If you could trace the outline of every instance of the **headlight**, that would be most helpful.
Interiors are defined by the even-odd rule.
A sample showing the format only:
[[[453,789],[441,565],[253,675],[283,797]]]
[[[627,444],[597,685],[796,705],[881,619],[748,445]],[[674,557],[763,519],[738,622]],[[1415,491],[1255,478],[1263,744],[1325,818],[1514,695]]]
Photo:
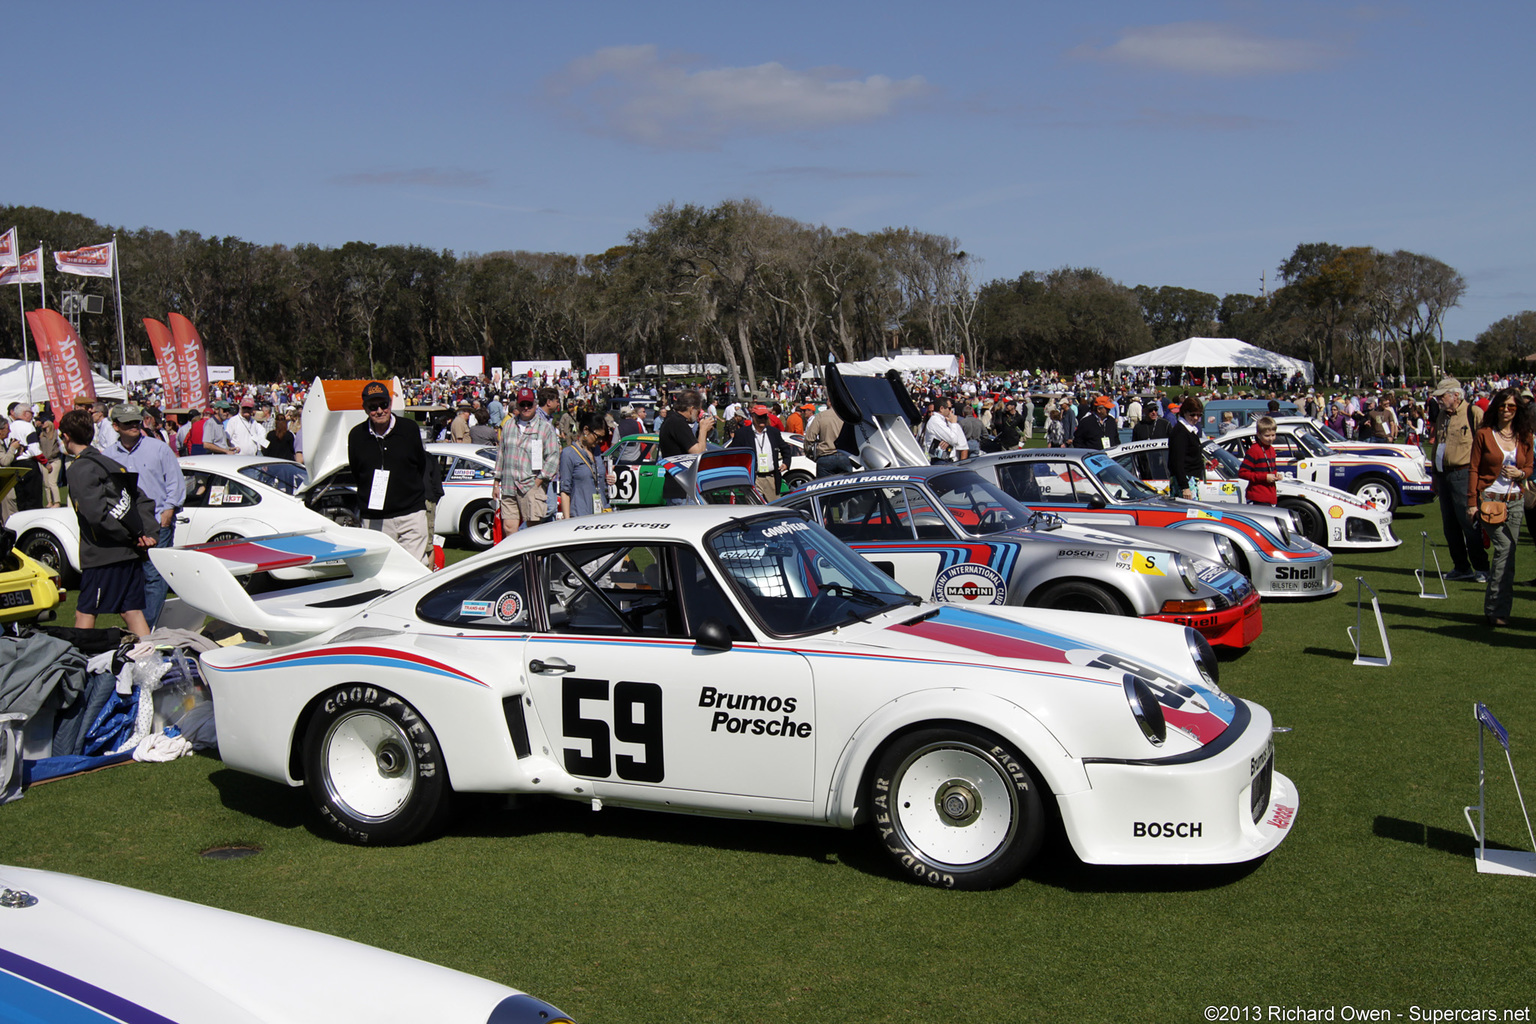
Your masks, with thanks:
[[[1215,534],[1215,541],[1222,563],[1231,569],[1237,570],[1241,564],[1236,547],[1229,537],[1221,534]]]
[[[1220,668],[1214,650],[1206,638],[1192,627],[1185,627],[1186,645],[1197,670],[1205,682],[1220,692],[1219,680]]]
[[[1194,576],[1184,559],[1174,556],[1173,560],[1175,564],[1180,578],[1188,592],[1192,594],[1197,593],[1198,585]]]
[[[1166,721],[1162,709],[1149,685],[1134,674],[1126,673],[1123,677],[1123,687],[1126,698],[1134,718],[1149,742],[1159,747],[1165,742],[1167,730]]]

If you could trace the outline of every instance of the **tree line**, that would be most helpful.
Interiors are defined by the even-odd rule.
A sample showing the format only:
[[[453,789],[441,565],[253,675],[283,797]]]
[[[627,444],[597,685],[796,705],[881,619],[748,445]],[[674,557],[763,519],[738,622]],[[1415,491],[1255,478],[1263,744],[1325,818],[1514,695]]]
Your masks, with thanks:
[[[794,362],[863,358],[906,347],[961,355],[968,369],[1091,369],[1192,335],[1231,336],[1316,363],[1319,372],[1427,374],[1460,358],[1501,366],[1536,347],[1536,313],[1521,313],[1489,328],[1473,347],[1446,345],[1442,319],[1466,291],[1463,276],[1431,256],[1320,243],[1301,243],[1278,267],[1280,287],[1267,295],[1213,294],[1175,286],[1126,286],[1091,268],[1066,267],[977,283],[979,262],[953,238],[905,227],[862,233],[805,224],[743,198],[705,206],[667,204],[607,252],[588,255],[510,251],[458,254],[410,245],[260,245],[240,239],[146,228],[117,231],[129,360],[153,362],[141,318],[179,311],[198,327],[213,363],[228,363],[245,380],[422,373],[433,355],[481,355],[493,366],[521,359],[570,359],[580,368],[587,352],[617,351],[625,372],[651,362],[721,362],[746,387]],[[16,225],[24,251],[40,241],[51,251],[106,241],[114,229],[78,214],[27,207],[0,207],[0,226]],[[94,359],[116,365],[116,333],[110,281],[68,277],[69,287],[105,295],[107,315],[84,317],[80,332]],[[19,317],[0,314],[0,351],[21,356]],[[51,305],[62,282],[48,262]]]

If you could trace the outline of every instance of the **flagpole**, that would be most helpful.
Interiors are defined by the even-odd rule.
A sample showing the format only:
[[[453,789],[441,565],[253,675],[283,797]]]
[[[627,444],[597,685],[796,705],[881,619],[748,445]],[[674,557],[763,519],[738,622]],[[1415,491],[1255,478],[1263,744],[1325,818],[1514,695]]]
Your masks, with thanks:
[[[47,253],[42,240],[38,240],[40,299],[40,309],[46,309],[46,267]],[[33,401],[34,373],[30,360],[26,362],[27,374],[27,400],[30,405]],[[59,415],[59,411],[55,411],[55,416]]]
[[[22,290],[24,286],[18,282],[18,307],[21,320],[21,327],[23,346],[23,360],[27,378],[28,388],[27,400],[30,404],[32,386],[30,360],[28,356],[28,338]]]
[[[114,280],[116,288],[117,325],[120,347],[120,381],[126,397],[127,394],[126,363],[126,352],[120,274],[120,253],[117,247],[117,236],[114,231],[113,240],[113,260]]]

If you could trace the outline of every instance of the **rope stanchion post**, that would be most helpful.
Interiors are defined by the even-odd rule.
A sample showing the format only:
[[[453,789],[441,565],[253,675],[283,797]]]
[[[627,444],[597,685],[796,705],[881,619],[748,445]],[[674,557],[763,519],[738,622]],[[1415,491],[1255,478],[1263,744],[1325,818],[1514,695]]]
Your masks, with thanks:
[[[1421,566],[1415,573],[1419,586],[1419,599],[1446,599],[1448,595],[1446,588],[1444,576],[1438,561],[1438,555],[1429,542],[1429,537],[1427,531],[1421,531]],[[1441,592],[1437,594],[1427,591],[1425,585],[1428,573],[1428,559],[1432,556],[1434,560],[1436,576]]]
[[[1353,664],[1357,666],[1380,667],[1390,666],[1392,662],[1391,649],[1379,603],[1379,597],[1372,587],[1357,575],[1357,620],[1355,626],[1346,629],[1356,654]],[[1362,653],[1363,595],[1367,589],[1371,594],[1371,602],[1384,653],[1381,657],[1367,656]]]
[[[1464,807],[1464,815],[1478,844],[1476,863],[1478,872],[1536,878],[1536,853],[1518,850],[1488,850],[1486,846],[1487,827],[1486,818],[1486,776],[1484,742],[1484,731],[1492,732],[1503,748],[1532,846],[1536,849],[1536,839],[1513,765],[1508,734],[1505,728],[1484,704],[1475,701],[1473,708],[1478,732],[1478,803]]]

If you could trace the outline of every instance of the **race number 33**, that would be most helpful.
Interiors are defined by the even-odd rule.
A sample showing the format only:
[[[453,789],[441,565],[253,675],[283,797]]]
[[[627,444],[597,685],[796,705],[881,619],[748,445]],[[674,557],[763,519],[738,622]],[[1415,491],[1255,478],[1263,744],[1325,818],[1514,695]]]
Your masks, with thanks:
[[[639,481],[640,473],[638,467],[630,466],[623,466],[616,469],[616,478],[613,490],[613,500],[620,503],[633,503],[639,499]]]
[[[584,754],[578,747],[566,747],[563,752],[567,771],[574,775],[596,778],[608,778],[616,771],[619,779],[635,782],[658,783],[663,780],[664,770],[661,686],[653,683],[622,681],[613,685],[611,738],[607,719],[584,715],[583,702],[609,702],[609,684],[607,680],[566,677],[562,682],[562,730],[565,738],[588,741],[592,753]],[[621,753],[611,756],[611,740],[643,747],[643,758]]]

